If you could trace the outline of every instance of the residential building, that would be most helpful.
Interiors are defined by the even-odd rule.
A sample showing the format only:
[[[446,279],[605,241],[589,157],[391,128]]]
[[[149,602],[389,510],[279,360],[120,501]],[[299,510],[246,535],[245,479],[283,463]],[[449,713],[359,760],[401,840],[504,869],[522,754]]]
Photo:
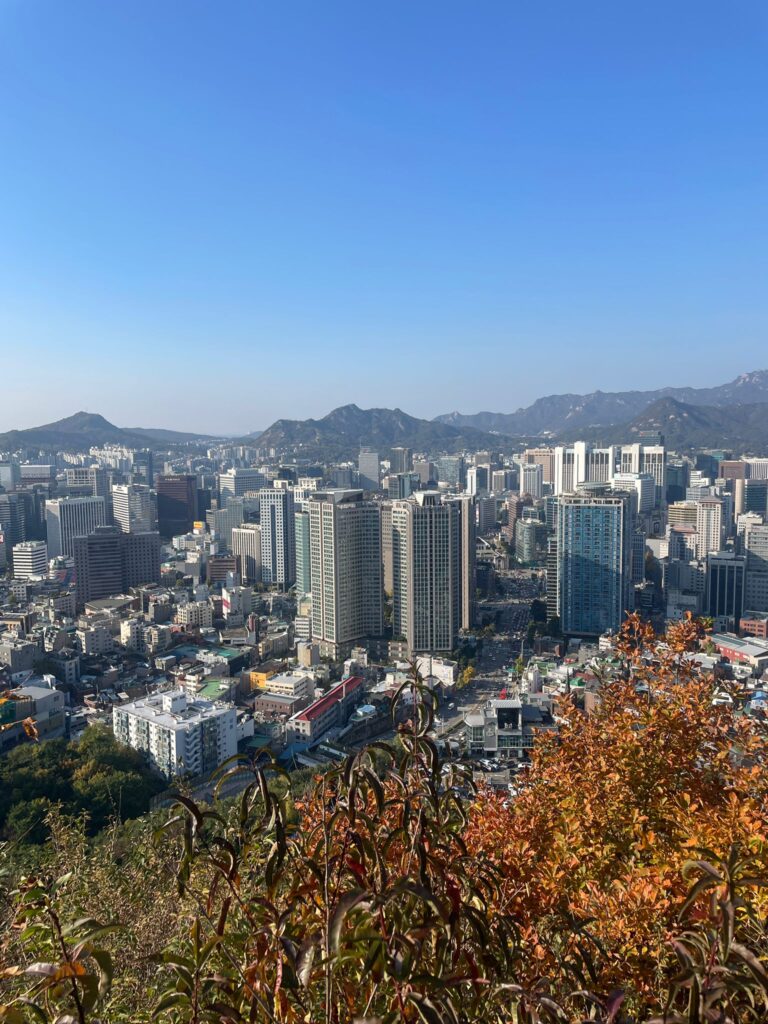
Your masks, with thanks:
[[[378,502],[364,499],[362,490],[335,490],[314,493],[308,502],[310,529],[312,614],[312,639],[320,644],[321,651],[334,658],[344,657],[355,643],[381,635],[383,631],[383,587],[380,506]]]
[[[168,778],[183,774],[200,775],[210,773],[223,762],[237,753],[236,712],[234,705],[201,699],[190,700],[182,689],[150,696],[113,709],[113,730],[117,740],[145,753],[152,764]]]

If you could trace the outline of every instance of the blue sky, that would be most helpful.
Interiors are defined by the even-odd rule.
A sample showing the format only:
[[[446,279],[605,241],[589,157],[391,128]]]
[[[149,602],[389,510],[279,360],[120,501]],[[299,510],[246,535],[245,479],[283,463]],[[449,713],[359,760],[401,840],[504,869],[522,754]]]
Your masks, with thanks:
[[[262,428],[278,417],[320,416],[341,403],[396,407],[427,417],[454,409],[511,411],[545,393],[721,383],[743,371],[768,366],[768,8],[764,2],[472,2],[185,0],[0,0],[0,429],[35,425],[86,408],[121,424],[234,432]]]

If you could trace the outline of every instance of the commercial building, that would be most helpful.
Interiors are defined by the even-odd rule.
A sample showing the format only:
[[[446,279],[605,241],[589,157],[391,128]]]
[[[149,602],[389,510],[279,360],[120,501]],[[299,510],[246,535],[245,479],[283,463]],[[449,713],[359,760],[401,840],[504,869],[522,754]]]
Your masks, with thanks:
[[[714,619],[716,630],[730,630],[737,626],[745,610],[744,599],[746,568],[746,556],[727,551],[710,553],[707,558],[706,614]]]
[[[467,713],[465,720],[468,752],[471,756],[496,758],[507,761],[518,762],[528,759],[538,731],[555,729],[550,702],[545,700],[532,702],[527,698],[507,698],[488,701],[481,711]]]
[[[406,640],[410,652],[449,652],[455,647],[462,620],[462,511],[470,509],[471,505],[445,499],[439,492],[422,491],[407,501],[394,502],[392,506],[393,618],[393,637]]]
[[[160,579],[160,533],[126,534],[116,527],[101,526],[86,536],[75,538],[73,544],[76,583],[77,605],[81,608],[86,602],[120,594],[132,587],[150,583],[158,583]]]
[[[88,535],[97,528],[106,525],[106,509],[105,500],[102,496],[72,497],[46,500],[45,509],[48,552],[50,558],[64,557],[71,558],[74,553],[74,538]]]
[[[234,468],[218,475],[219,496],[223,504],[227,497],[241,497],[250,492],[255,492],[266,486],[267,479],[264,473],[260,470],[252,468]]]
[[[337,684],[325,694],[307,707],[290,718],[287,725],[287,733],[289,740],[312,744],[318,741],[332,729],[344,727],[360,697],[364,680],[360,677],[351,677]]]
[[[161,536],[168,538],[190,532],[198,514],[197,491],[197,476],[188,474],[168,474],[158,476],[156,484],[158,525]]]
[[[543,465],[540,463],[522,464],[520,475],[520,493],[529,495],[537,499],[543,497],[543,488],[544,482]]]
[[[237,753],[236,710],[233,705],[201,699],[190,700],[184,690],[176,690],[141,699],[113,709],[113,731],[119,741],[145,753],[152,764],[168,778],[183,774],[199,775],[211,772],[227,759]]]
[[[312,615],[312,639],[319,643],[322,651],[335,658],[344,657],[354,643],[380,636],[383,630],[383,589],[380,506],[377,502],[364,499],[362,490],[330,490],[316,493],[308,501],[310,532]]]
[[[123,533],[144,533],[157,531],[156,495],[149,486],[138,484],[116,485],[111,488],[113,517],[115,523]]]
[[[28,541],[17,545],[12,549],[13,571],[14,577],[18,579],[26,579],[46,576],[48,567],[48,557],[46,541]]]
[[[358,473],[359,487],[366,491],[374,492],[378,492],[380,488],[380,461],[378,452],[366,447],[360,449],[358,460]]]
[[[311,590],[311,557],[310,524],[309,511],[302,509],[295,512],[296,585],[297,593],[302,594],[308,594]]]
[[[395,447],[391,449],[390,466],[390,474],[410,473],[413,464],[412,455],[412,449],[405,447]]]
[[[259,491],[260,512],[262,579],[264,583],[277,585],[283,589],[288,589],[296,581],[295,546],[294,497],[292,491],[287,488],[264,488]]]
[[[238,561],[240,577],[243,583],[252,584],[260,583],[262,578],[261,565],[261,529],[259,525],[252,523],[245,523],[238,527],[234,527],[231,532],[231,551]]]
[[[589,493],[561,495],[558,502],[557,547],[557,605],[563,631],[567,634],[596,636],[619,627],[626,612],[632,609],[632,536],[634,532],[634,517],[629,496]]]

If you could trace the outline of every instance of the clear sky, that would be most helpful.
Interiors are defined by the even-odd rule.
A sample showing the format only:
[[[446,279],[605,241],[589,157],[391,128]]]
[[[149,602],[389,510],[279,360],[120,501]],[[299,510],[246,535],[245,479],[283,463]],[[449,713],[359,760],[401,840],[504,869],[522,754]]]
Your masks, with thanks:
[[[768,11],[765,0],[649,0],[643,1],[431,0],[0,0],[0,429],[30,426],[85,408],[124,426],[163,426],[229,433],[264,428],[277,417],[320,416],[341,403],[396,407],[427,417],[454,409],[510,411],[548,393],[718,383],[768,364]]]

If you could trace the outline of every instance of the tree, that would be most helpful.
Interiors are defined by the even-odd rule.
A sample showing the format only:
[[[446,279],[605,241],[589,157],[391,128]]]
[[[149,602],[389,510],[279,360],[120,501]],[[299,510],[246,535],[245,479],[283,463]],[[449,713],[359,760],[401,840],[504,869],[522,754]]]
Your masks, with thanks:
[[[472,683],[476,676],[476,671],[473,665],[468,665],[459,673],[458,680],[458,685],[461,690]]]
[[[546,613],[547,611],[546,602],[537,598],[532,601],[530,610],[532,621],[539,623],[546,623]]]

